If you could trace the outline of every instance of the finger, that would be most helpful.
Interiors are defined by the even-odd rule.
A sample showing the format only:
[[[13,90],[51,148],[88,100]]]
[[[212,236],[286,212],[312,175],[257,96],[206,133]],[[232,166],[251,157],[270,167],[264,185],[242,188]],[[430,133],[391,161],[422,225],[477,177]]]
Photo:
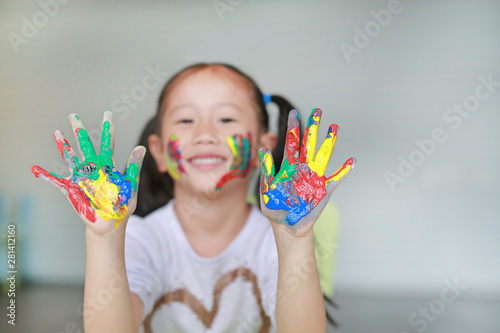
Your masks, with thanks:
[[[132,152],[129,159],[127,166],[127,170],[125,176],[125,178],[131,182],[132,189],[135,191],[134,196],[136,195],[138,189],[138,185],[140,176],[140,172],[142,167],[143,160],[147,149],[143,146],[137,146]]]
[[[275,172],[273,158],[269,149],[264,147],[259,149],[259,155],[261,166],[260,193],[261,191],[261,203],[267,204],[269,200],[269,197],[267,193],[269,191],[269,187]]]
[[[319,108],[314,108],[311,112],[310,116],[309,116],[307,125],[302,142],[300,154],[300,161],[307,164],[314,159],[315,152],[317,139],[317,134],[322,112]]]
[[[68,118],[69,118],[77,142],[78,142],[81,154],[86,159],[95,156],[95,151],[91,141],[88,134],[83,125],[78,115],[74,114],[70,114]]]
[[[326,138],[322,144],[314,160],[309,165],[310,168],[317,173],[319,177],[323,176],[334,148],[337,137],[338,125],[332,124],[329,128]]]
[[[293,109],[289,113],[287,129],[286,144],[286,148],[284,154],[283,161],[288,160],[289,164],[294,164],[299,155],[300,138],[299,119],[299,114],[297,110]]]
[[[40,167],[35,165],[36,166],[32,166],[31,171],[35,176],[36,177],[41,179],[47,183],[53,186],[62,192],[66,195],[68,192],[68,181],[65,179],[57,175],[51,173]]]
[[[326,179],[326,184],[328,184],[328,182],[332,181],[336,183],[335,187],[339,185],[347,176],[352,170],[354,167],[356,163],[356,159],[354,158],[349,158],[336,172]]]
[[[266,193],[269,189],[269,185],[275,173],[275,169],[274,165],[273,158],[269,149],[263,147],[259,149],[259,156],[261,167],[261,193]]]
[[[57,130],[52,134],[55,140],[59,151],[63,159],[70,170],[72,175],[76,167],[77,162],[79,162],[77,157],[62,132]]]
[[[68,179],[65,179],[57,175],[53,174],[38,166],[33,166],[31,169],[32,172],[36,177],[41,179],[55,187],[59,190],[68,198],[79,215],[85,217],[88,221],[92,222],[96,222],[96,215],[88,199],[82,192],[77,184],[72,182]]]
[[[103,117],[101,138],[100,155],[112,161],[112,167],[116,165],[114,158],[115,141],[114,130],[114,124],[113,113],[110,111],[106,111]]]

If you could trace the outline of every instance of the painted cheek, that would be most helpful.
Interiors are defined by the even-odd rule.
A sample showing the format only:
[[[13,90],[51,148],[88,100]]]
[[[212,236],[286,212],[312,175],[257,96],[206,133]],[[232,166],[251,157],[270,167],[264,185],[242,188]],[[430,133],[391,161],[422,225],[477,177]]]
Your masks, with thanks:
[[[250,170],[252,165],[251,152],[251,134],[247,133],[245,137],[243,135],[237,134],[228,137],[227,142],[232,153],[233,157],[233,161],[228,172],[224,174],[216,184],[215,190],[219,190],[230,180],[237,178],[244,178],[248,174]]]
[[[180,174],[185,173],[184,167],[182,163],[182,156],[181,152],[179,148],[179,138],[174,135],[172,135],[169,140],[167,144],[166,155],[166,160],[167,168],[172,178],[176,179],[180,179]]]

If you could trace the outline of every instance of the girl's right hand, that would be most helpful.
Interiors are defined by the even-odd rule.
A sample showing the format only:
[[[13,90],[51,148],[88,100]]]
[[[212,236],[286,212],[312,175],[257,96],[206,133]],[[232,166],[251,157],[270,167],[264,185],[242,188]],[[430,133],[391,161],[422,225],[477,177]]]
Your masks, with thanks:
[[[97,236],[106,236],[119,226],[122,221],[126,222],[135,209],[136,205],[140,171],[146,148],[142,146],[136,147],[131,154],[125,175],[121,174],[115,167],[114,150],[114,128],[112,111],[105,111],[103,119],[100,155],[96,154],[88,134],[79,118],[76,114],[71,114],[69,118],[82,155],[80,160],[74,152],[61,131],[57,130],[53,134],[62,157],[71,172],[70,176],[65,178],[49,172],[38,166],[33,166],[31,170],[35,176],[58,188],[69,200],[87,226],[87,231]]]

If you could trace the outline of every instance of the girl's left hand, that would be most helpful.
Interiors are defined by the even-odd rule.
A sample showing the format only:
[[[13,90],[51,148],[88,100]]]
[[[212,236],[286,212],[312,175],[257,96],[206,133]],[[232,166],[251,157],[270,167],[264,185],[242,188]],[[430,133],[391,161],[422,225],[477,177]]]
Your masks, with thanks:
[[[276,176],[271,152],[266,148],[261,148],[259,152],[261,167],[261,179],[260,183],[261,195],[261,208],[264,215],[273,222],[284,226],[289,233],[297,237],[302,236],[309,232],[328,202],[334,190],[345,178],[349,174],[357,161],[353,158],[348,159],[334,174],[326,178],[324,174],[335,144],[338,129],[338,125],[330,125],[326,138],[315,158],[315,152],[318,129],[322,113],[321,109],[313,109],[309,118],[301,146],[300,142],[299,117],[297,110],[292,110],[289,114],[285,153],[280,171]]]

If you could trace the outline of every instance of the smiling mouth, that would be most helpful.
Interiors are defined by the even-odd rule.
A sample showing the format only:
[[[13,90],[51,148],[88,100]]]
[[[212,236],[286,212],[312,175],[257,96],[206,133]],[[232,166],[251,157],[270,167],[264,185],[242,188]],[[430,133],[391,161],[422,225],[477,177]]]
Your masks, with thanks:
[[[219,156],[210,156],[208,157],[195,157],[188,160],[189,163],[195,168],[202,171],[209,171],[219,167],[225,164],[227,159]]]
[[[225,159],[220,157],[205,157],[203,158],[194,158],[189,160],[189,162],[195,165],[206,165],[217,164],[221,163],[225,161]]]

